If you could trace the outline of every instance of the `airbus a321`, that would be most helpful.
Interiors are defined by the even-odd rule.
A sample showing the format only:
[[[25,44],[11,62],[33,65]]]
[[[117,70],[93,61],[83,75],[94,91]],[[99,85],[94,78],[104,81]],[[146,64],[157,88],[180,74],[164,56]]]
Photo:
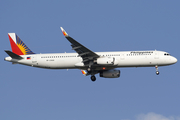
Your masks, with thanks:
[[[156,71],[156,74],[159,75],[158,67],[160,66],[164,66],[171,65],[177,62],[177,59],[169,54],[169,53],[162,51],[153,50],[149,51],[126,51],[104,52],[94,52],[84,46],[75,40],[67,34],[65,30],[61,27],[60,27],[65,38],[71,43],[72,49],[76,51],[76,53],[58,53],[40,54],[36,54],[30,50],[20,38],[14,33],[8,33],[9,38],[12,50],[13,51],[5,50],[5,52],[10,56],[5,58],[5,60],[13,63],[14,64],[20,64],[34,67],[50,69],[80,69],[85,76],[90,75],[91,75],[91,80],[94,81],[96,80],[95,74],[99,73],[100,77],[109,78],[116,78],[120,77],[120,70],[115,69],[117,68],[126,67],[155,67]]]

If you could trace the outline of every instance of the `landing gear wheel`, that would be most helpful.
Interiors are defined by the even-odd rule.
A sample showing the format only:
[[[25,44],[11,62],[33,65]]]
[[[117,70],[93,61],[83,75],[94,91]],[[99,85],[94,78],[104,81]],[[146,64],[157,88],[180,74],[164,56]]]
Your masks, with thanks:
[[[96,81],[96,77],[93,75],[92,74],[91,79],[93,82]]]
[[[156,75],[159,75],[159,71],[156,71]]]

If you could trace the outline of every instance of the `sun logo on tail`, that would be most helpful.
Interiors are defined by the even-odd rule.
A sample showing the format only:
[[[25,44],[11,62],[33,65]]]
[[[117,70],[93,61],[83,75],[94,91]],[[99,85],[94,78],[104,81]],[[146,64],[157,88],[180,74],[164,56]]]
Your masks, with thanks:
[[[34,54],[24,43],[16,34],[17,45],[24,55],[29,54]]]

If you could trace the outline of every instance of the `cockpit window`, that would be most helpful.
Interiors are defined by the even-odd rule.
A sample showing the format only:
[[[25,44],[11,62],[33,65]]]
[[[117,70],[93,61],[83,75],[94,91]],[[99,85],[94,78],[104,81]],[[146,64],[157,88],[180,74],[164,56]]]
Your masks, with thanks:
[[[166,56],[170,56],[170,54],[168,53],[163,54]]]

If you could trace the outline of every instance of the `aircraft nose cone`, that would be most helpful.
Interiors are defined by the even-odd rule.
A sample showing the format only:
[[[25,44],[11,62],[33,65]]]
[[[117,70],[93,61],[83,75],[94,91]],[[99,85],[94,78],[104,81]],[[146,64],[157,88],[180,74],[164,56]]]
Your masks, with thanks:
[[[172,59],[173,64],[174,62],[175,64],[178,60],[174,57]]]

